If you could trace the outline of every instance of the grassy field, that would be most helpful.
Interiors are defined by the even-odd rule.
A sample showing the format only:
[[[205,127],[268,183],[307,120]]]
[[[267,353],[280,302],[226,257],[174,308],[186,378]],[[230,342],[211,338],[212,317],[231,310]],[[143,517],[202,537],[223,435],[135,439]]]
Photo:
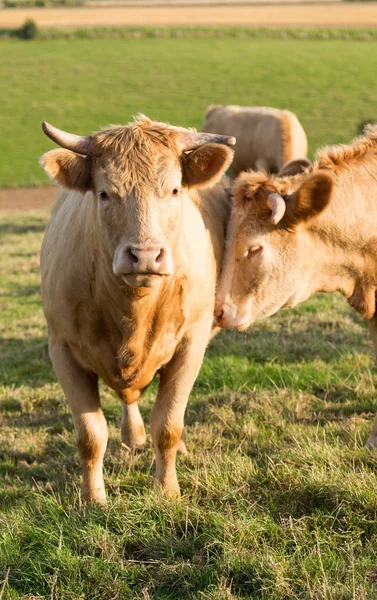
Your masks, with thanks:
[[[269,105],[288,108],[296,112],[308,133],[311,152],[322,144],[350,140],[355,134],[358,122],[365,119],[377,119],[375,76],[377,69],[377,43],[372,41],[236,39],[226,36],[221,39],[124,39],[9,41],[0,42],[1,103],[0,124],[0,186],[24,186],[47,182],[37,163],[39,156],[53,146],[40,130],[40,122],[44,120],[77,133],[86,134],[110,123],[127,123],[138,110],[158,119],[181,125],[201,127],[206,106],[212,103],[258,105]]]
[[[189,456],[178,458],[178,474],[183,493],[182,502],[167,501],[152,490],[153,454],[150,439],[144,452],[130,458],[121,447],[119,436],[120,405],[112,393],[103,388],[104,410],[109,423],[110,437],[104,470],[110,498],[108,508],[82,507],[79,501],[79,467],[71,419],[48,359],[45,324],[40,304],[38,257],[42,234],[49,214],[44,210],[32,213],[2,215],[0,230],[2,265],[0,307],[2,315],[0,335],[0,596],[1,600],[181,600],[244,600],[369,600],[377,598],[377,454],[363,449],[376,409],[376,374],[371,346],[365,326],[339,295],[319,295],[299,309],[284,313],[254,327],[247,335],[223,331],[211,344],[190,400],[186,419]],[[156,388],[153,384],[140,407],[148,420]]]
[[[183,493],[182,502],[167,501],[153,491],[153,452],[150,439],[144,452],[131,457],[121,448],[119,432],[120,408],[118,400],[104,387],[102,392],[110,437],[105,463],[105,477],[111,501],[105,509],[81,506],[78,493],[80,473],[71,419],[48,358],[45,323],[40,303],[38,256],[48,212],[0,214],[1,285],[0,289],[0,600],[377,600],[377,454],[363,449],[376,409],[377,372],[366,326],[339,295],[319,295],[298,309],[283,313],[255,326],[245,335],[223,331],[211,344],[189,403],[186,421],[189,456],[178,458],[178,475]],[[46,183],[36,159],[52,145],[39,128],[43,119],[83,135],[108,123],[126,122],[138,111],[176,124],[200,127],[206,105],[213,103],[267,104],[295,110],[308,133],[311,153],[320,144],[351,140],[361,120],[377,118],[375,79],[377,60],[375,41],[235,39],[226,36],[221,39],[50,40],[0,42],[0,132],[0,187]],[[140,406],[148,422],[156,387],[154,383]]]

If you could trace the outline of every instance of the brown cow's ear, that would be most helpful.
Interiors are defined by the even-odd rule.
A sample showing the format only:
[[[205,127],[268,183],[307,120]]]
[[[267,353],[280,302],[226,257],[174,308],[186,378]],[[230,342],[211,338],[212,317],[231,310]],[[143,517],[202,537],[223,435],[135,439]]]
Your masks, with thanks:
[[[83,193],[91,189],[91,167],[90,158],[78,155],[68,150],[57,149],[46,153],[40,160],[40,164],[50,178],[62,186],[70,190],[77,190]]]
[[[305,172],[305,170],[311,168],[312,164],[310,160],[303,158],[298,159],[294,159],[287,162],[281,169],[277,174],[277,177],[281,177],[292,176],[301,173]]]
[[[307,220],[315,216],[324,210],[331,200],[333,188],[335,183],[333,175],[329,172],[325,171],[317,171],[307,176],[297,191],[287,198],[287,212],[284,218],[288,218],[294,223]]]
[[[193,151],[183,155],[182,160],[183,177],[182,182],[189,187],[204,188],[215,184],[230,165],[233,159],[234,152],[225,145],[209,143]]]

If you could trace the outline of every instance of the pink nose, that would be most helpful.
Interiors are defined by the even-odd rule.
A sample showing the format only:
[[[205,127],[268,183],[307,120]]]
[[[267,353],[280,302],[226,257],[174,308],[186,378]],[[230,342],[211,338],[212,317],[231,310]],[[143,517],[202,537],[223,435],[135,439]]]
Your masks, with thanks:
[[[127,273],[138,273],[168,275],[172,273],[172,260],[171,253],[165,244],[161,243],[157,243],[153,244],[149,242],[145,244],[134,245],[128,244],[124,247],[123,253],[123,263]]]

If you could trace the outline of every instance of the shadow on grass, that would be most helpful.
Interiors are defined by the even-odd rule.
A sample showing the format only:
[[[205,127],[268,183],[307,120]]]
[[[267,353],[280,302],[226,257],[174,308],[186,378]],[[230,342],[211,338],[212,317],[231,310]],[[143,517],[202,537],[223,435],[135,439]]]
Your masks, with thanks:
[[[358,498],[358,495],[342,488],[339,482],[333,484],[321,482],[320,483],[308,482],[301,485],[285,482],[289,489],[283,490],[278,488],[276,480],[274,480],[274,486],[268,489],[266,501],[274,518],[279,521],[283,518],[300,519],[316,515],[322,515],[322,519],[330,518],[332,529],[343,530],[345,517],[349,518],[351,514],[363,516],[364,528],[367,520],[370,534],[377,535],[376,507],[373,501],[366,505],[364,498]]]
[[[14,223],[10,221],[0,224],[0,234],[6,235],[7,234],[21,235],[29,232],[34,233],[41,233],[45,231],[46,227],[45,221],[35,222],[34,218],[33,220],[34,222],[26,223]]]
[[[206,356],[210,358],[214,358],[223,355],[229,355],[239,358],[247,358],[258,363],[273,361],[281,364],[290,363],[298,363],[316,359],[327,361],[331,360],[346,353],[357,353],[373,354],[373,346],[368,330],[348,331],[323,323],[309,323],[304,329],[297,330],[283,326],[276,331],[265,329],[250,329],[246,334],[233,331],[221,331],[210,344]]]
[[[11,290],[5,294],[0,294],[0,296],[7,297],[11,296],[12,297],[20,298],[32,296],[36,295],[41,296],[41,289],[40,284],[32,284],[34,285],[13,286]]]
[[[44,384],[55,382],[56,378],[49,358],[47,337],[40,337],[30,339],[8,338],[0,338],[0,384],[5,385],[13,385],[17,387],[24,385],[28,386],[32,388],[37,388]]]

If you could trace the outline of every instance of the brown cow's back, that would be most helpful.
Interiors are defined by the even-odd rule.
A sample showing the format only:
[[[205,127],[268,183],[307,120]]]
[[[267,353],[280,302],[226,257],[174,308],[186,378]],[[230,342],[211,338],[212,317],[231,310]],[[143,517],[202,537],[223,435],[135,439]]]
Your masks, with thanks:
[[[203,126],[204,131],[220,133],[235,136],[237,140],[234,159],[231,168],[233,176],[251,168],[257,169],[262,168],[269,172],[278,172],[287,161],[296,158],[304,158],[307,153],[307,141],[305,133],[300,123],[295,115],[289,111],[268,107],[245,107],[234,105],[227,106],[212,106],[207,109]]]

